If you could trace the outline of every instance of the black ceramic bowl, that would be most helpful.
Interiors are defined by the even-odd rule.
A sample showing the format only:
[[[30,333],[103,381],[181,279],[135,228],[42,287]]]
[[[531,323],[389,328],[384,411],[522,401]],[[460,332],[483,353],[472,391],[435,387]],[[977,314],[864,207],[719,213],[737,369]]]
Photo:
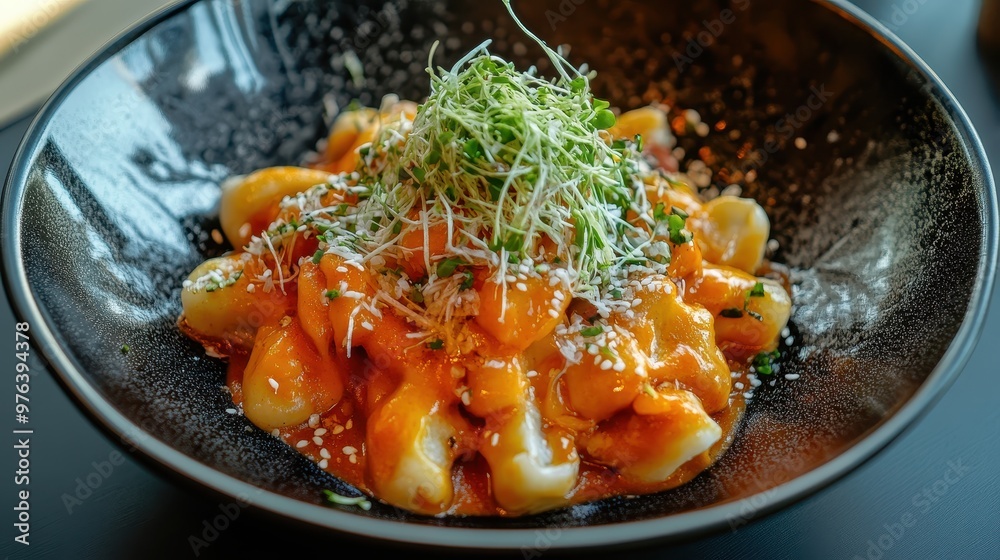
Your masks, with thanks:
[[[126,33],[75,73],[40,112],[19,151],[3,197],[3,248],[7,287],[21,318],[30,322],[33,340],[79,405],[111,434],[171,472],[264,510],[311,525],[402,542],[485,548],[533,547],[542,528],[556,530],[553,547],[582,547],[658,538],[674,539],[744,521],[803,497],[850,471],[888,443],[940,396],[961,369],[982,326],[997,254],[997,209],[988,164],[969,120],[929,69],[885,29],[844,2],[711,0],[664,10],[660,2],[548,0],[514,3],[526,22],[552,44],[572,44],[571,59],[599,70],[598,91],[624,109],[662,100],[699,111],[712,130],[708,137],[681,140],[689,152],[706,145],[721,188],[739,172],[757,175],[743,190],[767,206],[780,247],[773,259],[792,266],[794,286],[793,344],[785,349],[783,372],[802,376],[760,388],[729,453],[689,485],[656,495],[613,499],[519,519],[423,518],[377,504],[369,513],[322,507],[320,489],[351,490],[241,417],[226,414],[230,398],[220,390],[225,367],[176,330],[182,280],[199,262],[229,249],[211,240],[222,179],[270,165],[298,163],[326,132],[331,104],[375,103],[388,92],[418,100],[428,93],[424,69],[430,44],[440,39],[439,62],[446,64],[490,36],[494,51],[527,66],[540,54],[514,27],[499,2],[401,0],[396,3],[253,0],[204,0],[171,7]],[[348,73],[342,55],[350,50],[361,61],[365,75]]]

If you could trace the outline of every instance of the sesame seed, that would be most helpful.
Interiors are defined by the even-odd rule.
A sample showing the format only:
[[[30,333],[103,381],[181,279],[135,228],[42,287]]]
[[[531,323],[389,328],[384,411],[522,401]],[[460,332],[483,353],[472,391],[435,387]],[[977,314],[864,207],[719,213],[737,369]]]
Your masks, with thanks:
[[[227,413],[233,415],[235,415],[239,412],[234,408],[228,408],[224,411]]]
[[[318,436],[314,436],[312,439],[313,443],[319,446],[323,445],[323,443],[324,443],[322,438]]]
[[[461,400],[462,402],[465,406],[469,406],[471,403],[471,396],[469,391],[464,391],[461,396]]]
[[[608,370],[612,368],[614,364],[609,360],[605,359],[600,365],[601,370]]]
[[[355,464],[357,463],[357,455],[353,454],[349,455],[348,459],[350,463]]]
[[[491,445],[495,447],[496,446],[498,445],[499,441],[500,434],[495,432],[492,436],[491,439]]]
[[[320,414],[311,414],[308,420],[308,426],[311,428],[317,428],[320,424]],[[323,434],[317,433],[314,435],[321,435]]]
[[[625,363],[620,360],[615,363],[615,364],[613,368],[614,371],[619,372],[623,372],[625,369]]]
[[[271,431],[272,436],[276,437],[280,437],[280,433],[279,429],[276,428]]]
[[[599,347],[595,344],[592,344],[588,345],[587,350],[588,354],[596,356],[599,352]]]
[[[296,448],[302,448],[306,447],[309,443],[307,440],[301,440],[296,443]]]
[[[549,284],[550,287],[554,287],[560,283],[560,277],[554,275],[550,277]]]
[[[369,322],[365,321],[361,323],[362,327],[369,331],[373,331],[374,330],[374,326]]]
[[[325,448],[321,448],[319,453],[322,458],[327,459],[331,458],[331,455],[329,451]]]
[[[550,308],[547,312],[549,316],[553,318],[557,318],[559,315],[558,311],[555,309]]]
[[[518,282],[515,286],[517,290],[524,292],[528,291],[527,290],[527,285],[522,282]]]
[[[250,282],[247,286],[246,291],[249,293],[254,293],[256,290],[256,285]]]
[[[321,469],[325,469],[327,468],[329,464],[327,459],[323,458],[318,464],[318,465]]]
[[[346,430],[350,430],[353,426],[353,420],[349,418],[345,424],[345,428]]]
[[[596,366],[600,365],[602,361],[602,357],[599,355],[595,355],[594,364]]]
[[[279,387],[279,386],[278,382],[274,379],[272,378],[268,378],[268,382],[269,384],[276,393]]]
[[[800,378],[800,374],[790,373],[784,376],[786,380],[792,381],[796,380]]]
[[[333,435],[337,435],[341,433],[345,430],[344,426],[338,424],[333,427],[332,432]]]
[[[753,395],[753,393],[752,391],[748,391],[743,393],[744,398],[750,400],[748,399],[752,399]]]
[[[532,378],[537,376],[538,374],[538,372],[534,370],[529,370],[526,375],[528,378]]]
[[[355,447],[351,446],[344,446],[342,450],[343,454],[348,455],[354,454],[358,451]]]
[[[343,267],[342,265],[337,267],[336,271],[340,273],[346,273],[349,271],[348,270],[344,265]]]

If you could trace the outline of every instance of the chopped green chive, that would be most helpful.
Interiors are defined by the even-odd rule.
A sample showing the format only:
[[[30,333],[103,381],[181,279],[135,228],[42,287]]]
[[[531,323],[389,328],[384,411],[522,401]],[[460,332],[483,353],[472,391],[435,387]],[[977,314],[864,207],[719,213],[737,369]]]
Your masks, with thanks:
[[[312,258],[312,263],[316,265],[320,264],[322,258],[325,253],[326,252],[322,249],[317,249]]]
[[[474,276],[471,271],[464,271],[465,278],[461,284],[460,287],[461,290],[467,290],[472,289],[474,282]]]
[[[414,286],[411,288],[410,299],[415,303],[420,304],[424,303],[424,299],[421,288],[418,286]]]
[[[580,334],[585,337],[594,337],[599,335],[603,333],[604,329],[598,325],[585,328],[580,331]]]
[[[325,292],[325,297],[330,300],[333,300],[337,298],[341,295],[339,290],[335,289],[332,289]]]
[[[364,496],[352,497],[344,496],[329,490],[322,490],[329,504],[345,506],[356,506],[366,511],[370,510],[372,506],[371,502]]]
[[[444,346],[444,341],[440,339],[435,339],[428,342],[426,346],[430,349],[435,350],[441,350]]]
[[[446,278],[452,276],[458,266],[466,265],[467,264],[465,260],[458,258],[449,258],[440,262],[437,267],[437,275],[441,278]]]
[[[776,362],[780,357],[780,353],[777,349],[772,352],[763,352],[757,355],[753,360],[752,365],[756,373],[763,375],[772,375],[777,368]]]

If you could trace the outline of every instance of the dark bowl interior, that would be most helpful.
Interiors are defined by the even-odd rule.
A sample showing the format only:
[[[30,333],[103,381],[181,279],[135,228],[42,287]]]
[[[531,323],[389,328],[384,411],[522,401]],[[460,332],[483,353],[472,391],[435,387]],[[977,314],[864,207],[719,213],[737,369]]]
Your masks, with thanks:
[[[570,60],[598,69],[598,92],[626,110],[656,101],[698,110],[713,131],[705,138],[681,138],[689,154],[706,145],[718,189],[748,170],[757,175],[742,191],[767,205],[779,247],[773,259],[791,265],[795,305],[783,371],[802,378],[760,388],[730,451],[715,466],[682,488],[650,496],[613,499],[519,519],[425,518],[377,504],[369,513],[319,508],[321,488],[350,489],[240,416],[225,414],[224,366],[176,330],[182,281],[197,264],[230,248],[213,242],[221,180],[266,166],[299,163],[327,130],[333,104],[343,107],[355,99],[370,106],[389,93],[420,100],[428,93],[425,66],[432,41],[441,40],[437,63],[445,65],[490,36],[493,50],[525,66],[539,61],[539,53],[512,24],[499,2],[387,2],[204,0],[174,8],[125,35],[80,71],[46,106],[22,148],[5,192],[3,243],[9,289],[20,314],[33,321],[36,341],[68,389],[110,433],[182,476],[270,511],[326,527],[409,542],[491,547],[531,546],[540,527],[569,530],[556,547],[678,536],[743,520],[811,492],[848,471],[890,441],[955,378],[979,331],[995,260],[996,210],[988,166],[974,133],[948,93],[894,40],[879,36],[839,4],[783,0],[760,2],[710,0],[666,10],[660,3],[610,0],[514,2],[526,22],[551,44],[570,44]],[[361,60],[365,76],[351,76],[343,62],[348,50]]]

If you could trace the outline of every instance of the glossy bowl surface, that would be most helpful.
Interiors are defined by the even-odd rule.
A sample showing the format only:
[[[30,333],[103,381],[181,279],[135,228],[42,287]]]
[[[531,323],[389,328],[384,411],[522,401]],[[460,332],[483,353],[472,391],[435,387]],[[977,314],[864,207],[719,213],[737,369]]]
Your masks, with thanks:
[[[221,180],[266,166],[298,163],[326,132],[333,109],[356,100],[372,106],[388,93],[419,100],[428,93],[425,66],[430,45],[439,38],[438,64],[446,65],[489,36],[495,52],[526,66],[540,56],[503,12],[501,3],[417,0],[354,2],[254,0],[185,1],[148,19],[116,40],[78,71],[44,106],[20,149],[3,194],[3,245],[6,286],[20,316],[31,323],[33,340],[77,403],[114,437],[179,476],[276,514],[308,524],[380,539],[457,547],[515,549],[536,546],[539,530],[555,531],[551,547],[566,548],[685,537],[735,525],[799,499],[850,471],[893,439],[945,391],[972,350],[983,321],[997,257],[997,206],[989,167],[974,129],[952,96],[913,53],[876,22],[843,2],[711,0],[669,10],[652,1],[515,2],[526,22],[551,44],[570,44],[569,58],[598,70],[598,92],[626,110],[656,101],[698,110],[713,132],[680,140],[689,154],[706,145],[719,188],[751,172],[743,192],[767,205],[779,247],[773,259],[791,266],[794,291],[793,335],[782,369],[802,377],[760,388],[732,447],[718,464],[682,488],[650,496],[612,499],[519,519],[420,517],[378,504],[369,512],[322,507],[320,489],[351,490],[243,418],[225,413],[230,398],[221,391],[225,367],[177,331],[181,282],[196,265],[229,249],[212,241]],[[363,73],[351,73],[344,54],[361,62]]]

